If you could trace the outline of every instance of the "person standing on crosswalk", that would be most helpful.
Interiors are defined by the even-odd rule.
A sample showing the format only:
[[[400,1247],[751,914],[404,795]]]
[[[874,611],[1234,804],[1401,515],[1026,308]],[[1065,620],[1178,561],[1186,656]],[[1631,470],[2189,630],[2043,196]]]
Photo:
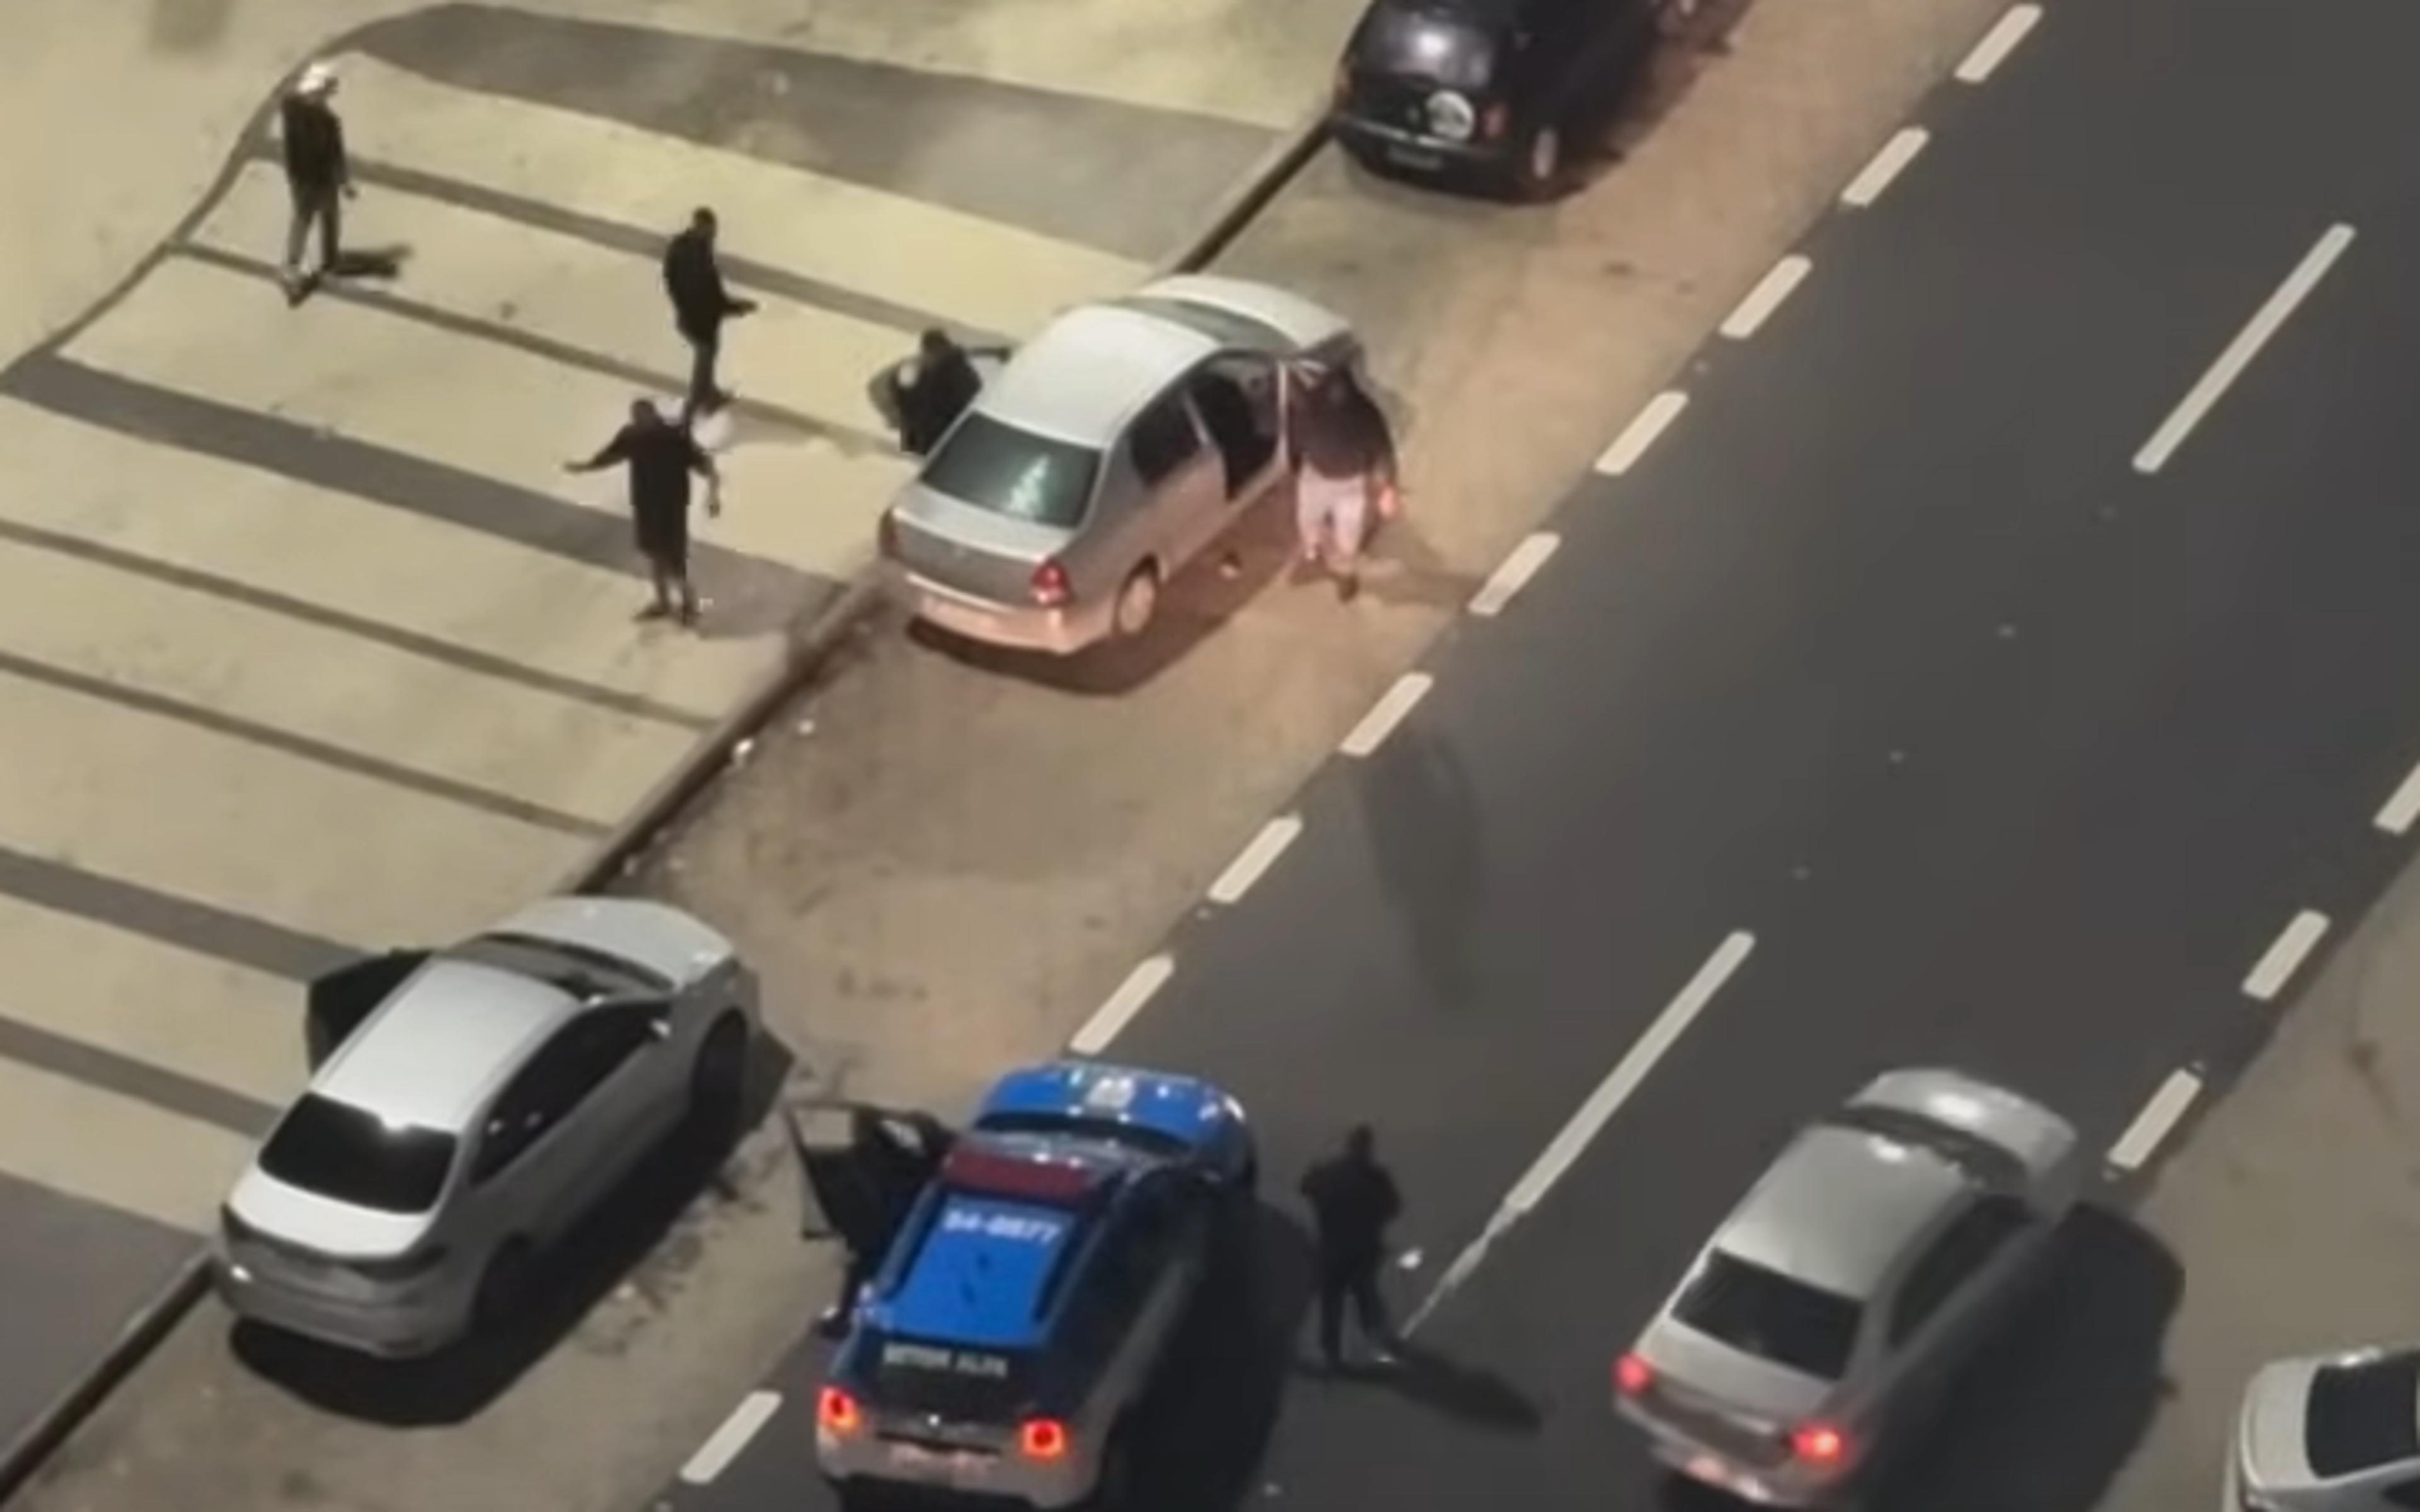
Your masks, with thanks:
[[[684,425],[724,406],[732,396],[717,385],[717,371],[721,328],[727,317],[745,316],[757,308],[752,301],[733,297],[724,285],[716,258],[717,218],[712,208],[701,208],[694,211],[690,225],[672,239],[663,256],[662,276],[679,332],[693,350],[690,380],[682,418]]]
[[[340,200],[354,193],[342,124],[330,103],[337,84],[334,69],[322,61],[306,66],[280,108],[283,161],[291,194],[292,211],[280,277],[289,303],[299,303],[315,284],[337,272],[341,238]],[[318,269],[307,280],[301,270],[304,246],[316,224],[321,253]]]
[[[585,473],[619,464],[627,467],[636,546],[649,565],[654,590],[654,602],[640,611],[640,619],[661,619],[675,612],[675,593],[682,625],[695,625],[701,608],[688,571],[690,474],[694,473],[707,480],[706,512],[710,517],[721,514],[720,475],[710,456],[700,448],[686,425],[669,423],[651,401],[641,398],[632,402],[628,423],[591,458],[564,463],[566,472]]]

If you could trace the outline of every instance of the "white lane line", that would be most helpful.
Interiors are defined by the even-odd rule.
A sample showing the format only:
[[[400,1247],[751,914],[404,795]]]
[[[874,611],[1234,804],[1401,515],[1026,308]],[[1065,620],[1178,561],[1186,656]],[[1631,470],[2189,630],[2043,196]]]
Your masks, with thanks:
[[[1558,551],[1560,538],[1556,533],[1541,532],[1529,535],[1515,548],[1472,598],[1466,608],[1473,616],[1492,617],[1499,613],[1544,563]]]
[[[1211,902],[1229,906],[1240,900],[1293,842],[1304,827],[1300,816],[1288,814],[1270,819],[1223,872],[1212,884],[1207,894]]]
[[[1811,270],[1811,260],[1795,253],[1780,259],[1717,328],[1720,334],[1731,340],[1744,340],[1752,335],[1803,281]]]
[[[1953,74],[1958,81],[1972,85],[1984,83],[2041,19],[2042,8],[2035,4],[2020,4],[2011,7],[1960,64]]]
[[[2374,822],[2377,827],[2396,836],[2404,835],[2420,816],[2420,765],[2415,765],[2376,815]]]
[[[1677,417],[1690,402],[1685,392],[1667,390],[1655,395],[1597,461],[1595,471],[1602,474],[1618,476],[1627,472]]]
[[[1077,1055],[1096,1056],[1108,1047],[1173,974],[1173,957],[1164,951],[1140,962],[1104,1004],[1071,1038],[1068,1048]]]
[[[2180,1070],[2170,1073],[2111,1148],[2106,1157],[2109,1165],[2128,1173],[2140,1168],[2171,1133],[2202,1090],[2202,1081],[2190,1072]]]
[[[2260,958],[2243,982],[2242,991],[2254,999],[2265,1002],[2274,998],[2331,927],[2326,916],[2305,909],[2289,921]]]
[[[705,1486],[714,1481],[739,1455],[780,1408],[782,1396],[769,1390],[757,1390],[747,1396],[679,1472],[680,1481],[692,1486]]]
[[[1404,674],[1370,709],[1344,739],[1339,748],[1343,755],[1357,758],[1369,757],[1430,689],[1435,680],[1430,674],[1416,671]]]
[[[2329,228],[2185,396],[2133,460],[2135,471],[2147,474],[2156,473],[2319,282],[2355,238],[2354,227],[2339,223]]]
[[[1480,1236],[1458,1256],[1411,1319],[1406,1331],[1414,1330],[1475,1273],[1490,1245],[1533,1209],[1572,1165],[1744,963],[1754,948],[1754,936],[1746,932],[1733,932],[1718,947],[1508,1193]]]
[[[1927,145],[1930,133],[1923,128],[1910,126],[1896,132],[1842,192],[1841,200],[1847,206],[1859,208],[1870,207]]]

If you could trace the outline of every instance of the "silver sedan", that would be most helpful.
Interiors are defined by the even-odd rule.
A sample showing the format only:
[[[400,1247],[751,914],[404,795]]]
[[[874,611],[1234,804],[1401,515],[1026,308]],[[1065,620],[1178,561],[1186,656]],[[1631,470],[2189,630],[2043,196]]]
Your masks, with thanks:
[[[2226,1467],[2224,1512],[2383,1512],[2420,1507],[2420,1346],[2368,1349],[2273,1362],[2257,1372],[2247,1386]]]
[[[2076,1133],[2064,1119],[2024,1098],[1953,1072],[1916,1069],[1885,1073],[1797,1137],[1712,1236],[1672,1294],[1614,1366],[1617,1411],[1648,1433],[1657,1456],[1687,1475],[1758,1504],[1796,1507],[1835,1506],[1870,1484],[1885,1457],[1946,1394],[1942,1388],[2044,1266],[2055,1232],[2072,1205],[2081,1179]]]
[[[1186,276],[1159,281],[1128,297],[1070,309],[1017,351],[939,444],[882,517],[879,548],[888,591],[912,613],[944,630],[979,641],[1067,655],[1112,637],[1139,635],[1154,619],[1161,589],[1192,558],[1292,472],[1286,363],[1294,360],[1355,363],[1358,345],[1343,318],[1282,289],[1227,277]]]

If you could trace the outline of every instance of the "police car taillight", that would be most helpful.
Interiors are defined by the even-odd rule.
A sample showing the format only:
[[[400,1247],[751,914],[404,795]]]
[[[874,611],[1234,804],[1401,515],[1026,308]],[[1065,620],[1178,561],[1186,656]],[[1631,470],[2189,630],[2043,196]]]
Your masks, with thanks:
[[[1847,1454],[1847,1442],[1840,1430],[1827,1424],[1812,1422],[1801,1426],[1792,1434],[1792,1450],[1801,1461],[1817,1466],[1829,1466],[1840,1460]]]
[[[1019,1446],[1024,1457],[1040,1460],[1056,1459],[1066,1452],[1069,1435],[1064,1424],[1053,1418],[1035,1418],[1025,1421],[1020,1427]]]
[[[837,1386],[826,1385],[819,1392],[817,1401],[817,1420],[820,1427],[837,1434],[854,1434],[861,1424],[861,1411],[855,1398],[846,1391]]]

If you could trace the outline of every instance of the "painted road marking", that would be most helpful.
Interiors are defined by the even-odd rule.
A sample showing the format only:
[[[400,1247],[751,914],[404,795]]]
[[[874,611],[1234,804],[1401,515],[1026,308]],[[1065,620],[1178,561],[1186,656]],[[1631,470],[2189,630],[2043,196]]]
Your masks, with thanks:
[[[1954,77],[1960,82],[1974,85],[1985,82],[2041,19],[2041,6],[2034,4],[2020,4],[2010,8],[1954,70]]]
[[[1293,842],[1304,827],[1301,818],[1291,813],[1271,819],[1211,886],[1207,894],[1212,903],[1231,905],[1240,900]]]
[[[1079,1028],[1068,1043],[1071,1051],[1079,1056],[1096,1056],[1108,1047],[1173,974],[1173,957],[1164,951],[1140,962],[1097,1011]]]
[[[2355,238],[2354,227],[2339,223],[2331,226],[2180,402],[2133,460],[2135,471],[2147,474],[2156,473],[2318,284]]]
[[[1512,1188],[1481,1234],[1454,1260],[1411,1319],[1406,1331],[1414,1330],[1477,1270],[1490,1245],[1537,1206],[1552,1187],[1575,1165],[1591,1142],[1749,956],[1755,945],[1752,933],[1734,932],[1722,942]]]
[[[1481,618],[1497,615],[1559,548],[1559,535],[1542,532],[1528,536],[1510,554],[1468,603],[1468,612]]]
[[[1811,270],[1811,260],[1794,253],[1780,259],[1717,328],[1720,334],[1731,340],[1744,340],[1752,335],[1803,281]]]
[[[2190,1072],[2180,1070],[2171,1072],[2108,1151],[2107,1163],[2118,1170],[2130,1172],[2140,1168],[2158,1149],[2199,1095],[2203,1083]]]
[[[2330,922],[2322,914],[2304,909],[2283,929],[2242,983],[2243,993],[2263,1003],[2273,999],[2331,927]]]
[[[1685,392],[1667,390],[1654,396],[1598,460],[1595,471],[1602,474],[1618,476],[1626,473],[1687,406],[1689,399]]]
[[[2375,817],[2374,823],[2378,828],[2397,836],[2404,835],[2420,816],[2420,765],[2415,765]]]
[[[1416,671],[1404,673],[1377,702],[1346,736],[1339,748],[1344,756],[1366,759],[1379,747],[1412,708],[1423,699],[1435,682],[1431,675]]]
[[[738,1456],[781,1407],[782,1396],[769,1390],[757,1390],[747,1396],[679,1472],[679,1480],[693,1487],[711,1484]]]
[[[1895,133],[1849,184],[1841,194],[1842,203],[1853,208],[1870,208],[1929,142],[1929,132],[1921,127],[1907,127]]]

